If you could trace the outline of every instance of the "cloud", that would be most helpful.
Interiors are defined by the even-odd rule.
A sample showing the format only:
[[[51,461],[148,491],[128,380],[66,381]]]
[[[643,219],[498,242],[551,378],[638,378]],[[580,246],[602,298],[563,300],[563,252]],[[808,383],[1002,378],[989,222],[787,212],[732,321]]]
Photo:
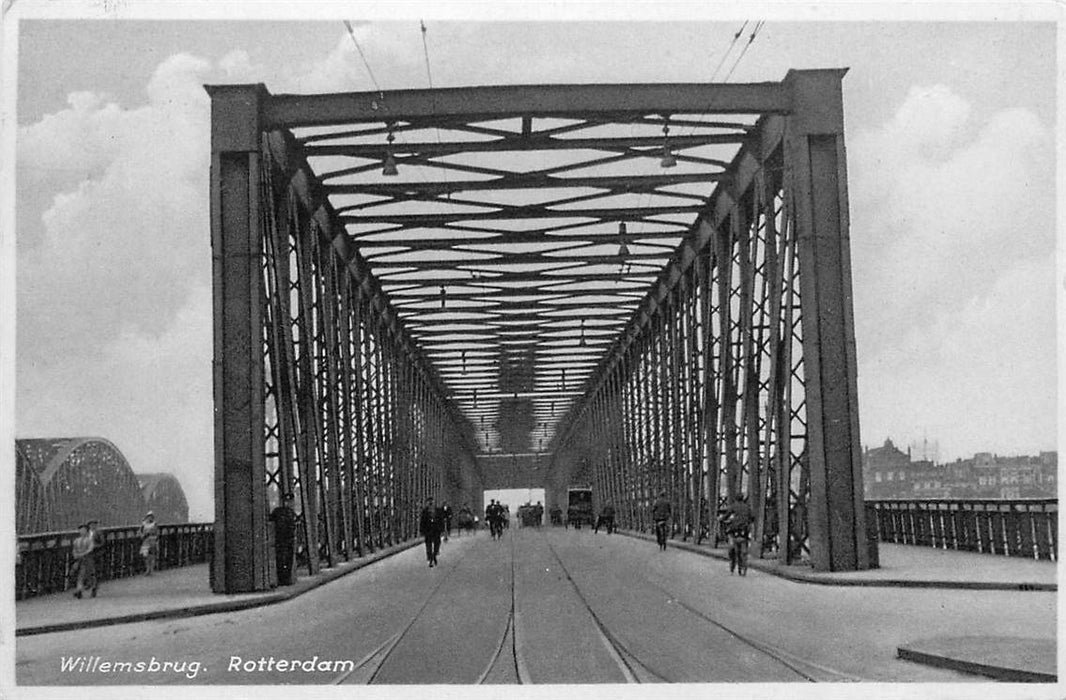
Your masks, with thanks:
[[[165,331],[157,336],[127,325],[91,356],[62,351],[62,363],[42,362],[24,355],[19,357],[19,437],[102,436],[114,441],[137,473],[168,472],[175,474],[183,486],[193,520],[213,520],[213,426],[211,360],[212,307],[210,287],[201,286],[191,290]]]
[[[100,174],[57,193],[42,216],[43,239],[19,244],[18,290],[19,353],[33,358],[59,358],[68,351],[83,354],[98,352],[125,323],[159,333],[168,325],[193,284],[209,275],[209,225],[206,206],[208,165],[208,102],[200,83],[210,66],[202,60],[180,54],[161,63],[147,87],[148,105],[124,110],[98,96],[73,95],[68,109],[19,130],[20,161],[47,161],[55,149],[70,154],[74,161]]]
[[[850,147],[849,161],[852,210],[851,229],[857,304],[880,311],[876,317],[867,317],[861,330],[881,342],[915,323],[927,323],[934,308],[959,308],[971,295],[989,289],[1002,265],[1053,251],[1053,224],[1048,215],[1053,198],[1053,163],[1048,154],[1052,135],[1029,111],[1013,109],[996,113],[975,131],[968,117],[970,108],[944,87],[912,89],[893,119],[878,131],[859,133]]]
[[[1011,107],[978,120],[972,106],[945,86],[913,87],[893,117],[876,130],[857,133],[849,148],[852,254],[861,402],[866,440],[878,442],[889,433],[905,441],[936,425],[942,445],[970,451],[1012,445],[1053,444],[1054,428],[1046,420],[1055,413],[1043,394],[1038,401],[1018,400],[1017,386],[1038,392],[1054,369],[1055,336],[1039,323],[1053,329],[1054,294],[1049,264],[1054,252],[1054,169],[1051,133],[1031,112]],[[1019,325],[1030,340],[1021,348],[1018,344]]]
[[[74,166],[92,174],[71,185],[65,173],[28,176],[19,187],[49,188],[55,192],[46,210],[38,213],[43,233],[37,238],[19,239],[17,318],[18,431],[21,436],[101,435],[117,443],[137,472],[172,471],[179,474],[197,517],[211,517],[211,369],[210,239],[208,214],[209,102],[202,85],[213,69],[204,59],[180,54],[161,62],[145,89],[146,104],[126,109],[100,94],[72,93],[66,109],[18,130],[19,163]]]
[[[1055,308],[1048,300],[1053,297],[1055,280],[1054,258],[1026,260],[1005,271],[986,294],[973,298],[959,312],[937,312],[929,328],[911,329],[900,338],[893,352],[874,353],[860,370],[859,383],[863,438],[867,444],[877,444],[888,436],[904,441],[926,434],[939,439],[942,457],[964,457],[987,449],[1005,454],[1031,454],[1036,449],[1055,449],[1057,418]]]
[[[267,82],[276,92],[353,89],[354,47],[345,33],[331,52],[319,61],[274,73],[254,64],[246,51],[232,50],[214,64],[200,57],[180,53],[160,62],[145,87],[143,105],[123,106],[103,93],[70,93],[66,108],[18,129],[19,197],[25,203],[43,202],[44,209],[19,212],[35,219],[18,239],[17,354],[17,431],[20,437],[98,435],[116,443],[137,472],[169,471],[179,476],[189,500],[192,518],[213,519],[212,309],[209,204],[210,103],[204,83]],[[356,29],[364,48],[378,56],[395,50],[395,41],[379,29],[362,25]]]

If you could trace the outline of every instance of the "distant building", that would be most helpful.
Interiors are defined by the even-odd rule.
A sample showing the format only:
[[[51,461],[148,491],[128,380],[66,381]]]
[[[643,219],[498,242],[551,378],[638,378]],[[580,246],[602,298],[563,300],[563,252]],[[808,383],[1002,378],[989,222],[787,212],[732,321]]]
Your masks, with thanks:
[[[863,450],[864,495],[868,499],[935,499],[940,498],[997,499],[1050,498],[1057,496],[1057,452],[1043,452],[1038,456],[1005,457],[986,452],[975,454],[973,458],[940,465],[926,459],[914,460],[910,447],[906,453],[897,448],[889,438],[881,447]]]
[[[910,455],[900,450],[887,438],[882,447],[864,450],[863,457],[864,487],[865,498],[876,499],[898,497],[903,490],[902,484],[906,481],[911,462]]]

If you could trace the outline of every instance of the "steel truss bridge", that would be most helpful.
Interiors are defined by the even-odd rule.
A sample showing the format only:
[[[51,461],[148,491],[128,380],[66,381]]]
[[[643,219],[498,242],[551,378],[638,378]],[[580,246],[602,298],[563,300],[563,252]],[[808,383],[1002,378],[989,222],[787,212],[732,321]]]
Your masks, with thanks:
[[[675,532],[715,531],[714,508],[735,494],[747,494],[754,509],[756,553],[825,570],[867,569],[877,557],[863,514],[841,83],[845,70],[791,70],[783,81],[752,84],[575,85],[485,87],[314,95],[272,95],[261,85],[212,86],[211,233],[214,275],[216,518],[212,587],[223,592],[263,590],[276,584],[268,514],[283,490],[295,492],[309,572],[416,534],[418,509],[426,495],[480,507],[480,491],[494,481],[489,457],[533,469],[555,503],[573,482],[593,486],[598,504],[614,502],[622,527],[646,528],[651,500],[665,490],[674,504]]]

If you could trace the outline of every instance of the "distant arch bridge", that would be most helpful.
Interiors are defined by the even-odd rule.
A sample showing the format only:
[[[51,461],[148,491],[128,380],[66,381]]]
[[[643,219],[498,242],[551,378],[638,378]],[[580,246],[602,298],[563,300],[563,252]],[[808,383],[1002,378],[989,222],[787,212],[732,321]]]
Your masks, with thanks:
[[[16,530],[19,535],[72,529],[89,520],[97,520],[103,528],[139,524],[147,510],[152,510],[160,523],[188,523],[188,506],[184,492],[178,480],[171,474],[135,474],[122,452],[109,440],[98,437],[16,439]]]

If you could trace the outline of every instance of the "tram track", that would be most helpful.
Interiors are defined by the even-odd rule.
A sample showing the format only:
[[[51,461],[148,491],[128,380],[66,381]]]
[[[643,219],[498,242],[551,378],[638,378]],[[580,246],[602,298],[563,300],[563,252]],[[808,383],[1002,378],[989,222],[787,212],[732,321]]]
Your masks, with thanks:
[[[495,652],[485,669],[479,677],[476,684],[485,684],[502,657],[506,642],[510,639],[510,654],[516,681],[520,685],[529,683],[528,674],[522,661],[518,649],[516,586],[515,562],[516,564],[514,536],[513,531],[507,529],[508,535],[510,555],[510,607],[508,613],[508,621]]]
[[[869,680],[850,675],[801,658],[773,645],[758,641],[732,628],[721,621],[685,602],[677,595],[657,583],[642,577],[645,583],[665,595],[669,601],[693,616],[730,635],[734,640],[763,655],[791,671],[807,682],[869,682]],[[593,609],[580,587],[570,574],[563,561],[553,545],[545,538],[546,544],[582,603],[588,611],[606,641],[625,664],[627,657],[661,682],[671,682],[664,674],[656,670],[623,645],[610,631],[601,618]],[[628,683],[634,669],[626,662]]]
[[[673,593],[658,584],[645,580],[648,584],[662,592],[674,603],[693,615],[720,629],[747,646],[771,658],[799,675],[809,682],[874,682],[867,679],[859,678],[815,663],[797,656],[768,643],[760,642],[735,630],[704,612],[686,603]]]
[[[372,684],[381,668],[398,645],[414,626],[447,581],[451,579],[462,564],[461,558],[433,588],[422,604],[411,617],[400,631],[394,634],[355,664],[354,667],[340,674],[331,681],[331,685],[345,684],[351,678],[369,674],[364,684]],[[356,675],[364,669],[368,669],[362,674]]]
[[[454,579],[457,571],[462,567],[467,554],[460,558],[432,589],[420,606],[398,631],[390,636],[347,670],[332,679],[331,685],[352,684],[374,684],[381,670],[389,660],[394,652],[421,620],[449,581]],[[494,646],[494,652],[474,683],[478,685],[487,683],[503,658],[513,667],[513,674],[518,684],[528,683],[528,677],[517,648],[515,580],[515,548],[513,534],[508,531],[509,546],[509,604],[506,623],[498,641]]]
[[[627,645],[620,635],[613,631],[580,584],[575,579],[560,553],[544,533],[537,533],[572,590],[577,601],[590,617],[597,637],[627,683],[672,683],[668,673]],[[523,659],[521,622],[517,597],[516,545],[514,532],[508,531],[508,597],[503,630],[492,646],[492,653],[472,684],[503,683],[531,684],[531,679]],[[665,596],[667,600],[688,615],[727,634],[732,640],[766,657],[807,682],[855,682],[869,680],[852,676],[801,658],[775,646],[760,641],[740,632],[714,616],[686,602],[667,588],[643,575],[641,583]],[[447,584],[455,579],[458,571],[469,564],[465,559],[473,553],[465,553],[434,586],[418,608],[399,629],[362,658],[352,668],[332,679],[331,684],[372,684],[378,681],[379,673],[397,649],[440,597]],[[500,620],[495,613],[492,619]]]
[[[581,603],[593,620],[600,638],[606,647],[608,652],[618,665],[627,683],[639,683],[644,682],[641,676],[649,675],[655,680],[662,682],[668,682],[664,675],[651,668],[645,663],[640,661],[635,654],[628,650],[616,636],[612,634],[588,601],[581,589],[573,578],[559,554],[546,536],[542,535],[548,548],[566,579],[570,584]],[[636,671],[641,671],[640,677]],[[634,665],[639,667],[634,670]]]

